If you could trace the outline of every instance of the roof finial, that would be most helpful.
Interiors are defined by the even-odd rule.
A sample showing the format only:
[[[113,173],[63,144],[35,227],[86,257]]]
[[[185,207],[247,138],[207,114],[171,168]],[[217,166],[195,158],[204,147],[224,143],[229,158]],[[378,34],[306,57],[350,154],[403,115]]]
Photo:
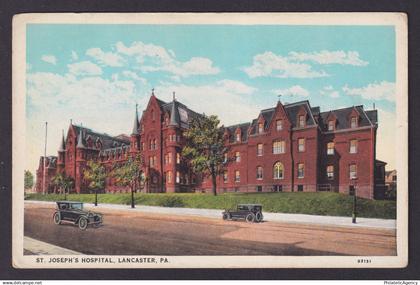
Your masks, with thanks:
[[[377,110],[375,108],[375,103],[373,103],[373,110]]]
[[[152,88],[152,94],[154,97],[154,92],[155,88]]]
[[[72,125],[72,119],[70,119],[70,125]]]
[[[278,95],[278,102],[281,102],[281,98],[282,94],[278,94],[277,97]]]
[[[175,91],[173,91],[173,101],[177,100],[176,99],[175,95]]]

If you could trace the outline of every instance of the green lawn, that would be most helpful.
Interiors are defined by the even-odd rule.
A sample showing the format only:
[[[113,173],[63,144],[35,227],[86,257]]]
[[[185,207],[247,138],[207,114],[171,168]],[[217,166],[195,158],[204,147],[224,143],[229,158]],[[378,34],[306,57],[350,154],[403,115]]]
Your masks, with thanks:
[[[215,196],[208,194],[179,193],[173,194],[148,194],[136,193],[135,198],[136,204],[154,206],[196,208],[219,209],[234,208],[239,203],[257,203],[263,205],[263,212],[292,213],[339,216],[351,216],[353,201],[352,197],[342,194],[326,192],[318,193],[296,193],[285,192],[281,193],[232,193],[222,194]],[[358,217],[396,219],[396,205],[395,201],[370,200],[358,198],[357,204]],[[98,203],[124,204],[129,205],[131,200],[131,194],[98,194]],[[55,201],[64,199],[64,195],[58,195],[26,194],[25,200],[32,200]],[[78,201],[93,203],[94,199],[94,194],[72,194],[67,196],[67,200]]]

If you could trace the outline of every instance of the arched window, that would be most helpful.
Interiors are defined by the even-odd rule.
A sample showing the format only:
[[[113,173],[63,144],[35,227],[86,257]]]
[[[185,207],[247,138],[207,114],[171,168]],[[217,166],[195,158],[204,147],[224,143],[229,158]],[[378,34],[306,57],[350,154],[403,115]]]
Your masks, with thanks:
[[[282,163],[280,162],[278,162],[274,164],[273,171],[273,178],[276,179],[283,179],[284,177],[284,167]]]

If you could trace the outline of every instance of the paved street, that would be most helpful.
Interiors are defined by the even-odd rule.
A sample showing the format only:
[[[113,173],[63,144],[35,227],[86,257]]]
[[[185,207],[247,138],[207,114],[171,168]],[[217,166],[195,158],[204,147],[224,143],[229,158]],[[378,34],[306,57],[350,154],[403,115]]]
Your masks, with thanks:
[[[75,251],[87,254],[122,255],[277,255],[396,255],[396,245],[395,230],[391,229],[350,228],[329,226],[297,224],[275,222],[267,222],[259,224],[248,224],[244,222],[226,221],[202,217],[171,215],[126,210],[104,209],[99,210],[105,214],[105,222],[103,226],[98,228],[89,228],[85,231],[81,231],[76,226],[69,224],[57,225],[53,223],[52,216],[55,206],[46,204],[25,204],[25,236]]]

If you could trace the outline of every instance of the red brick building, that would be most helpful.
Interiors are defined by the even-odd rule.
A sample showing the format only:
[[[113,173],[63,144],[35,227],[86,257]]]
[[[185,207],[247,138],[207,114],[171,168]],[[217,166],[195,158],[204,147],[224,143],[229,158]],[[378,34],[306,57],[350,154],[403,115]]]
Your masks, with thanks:
[[[248,123],[225,127],[226,145],[230,147],[229,156],[235,158],[228,165],[225,172],[218,177],[217,188],[218,192],[248,192],[301,191],[305,192],[330,191],[349,193],[355,187],[358,196],[370,199],[381,198],[384,190],[376,185],[383,184],[384,163],[376,160],[376,135],[378,123],[376,110],[365,111],[362,105],[324,112],[318,107],[311,107],[308,100],[284,105],[279,102],[273,108],[262,110],[257,118]],[[182,134],[188,127],[188,123],[192,117],[202,116],[176,100],[168,103],[160,100],[152,93],[149,101],[139,120],[137,109],[131,136],[122,135],[115,137],[95,132],[87,128],[70,124],[66,139],[62,138],[56,159],[56,167],[53,171],[63,172],[75,179],[75,192],[82,193],[89,191],[83,177],[83,170],[88,160],[93,159],[100,161],[109,171],[114,163],[126,161],[128,157],[140,153],[144,161],[142,172],[147,179],[142,188],[143,192],[211,192],[211,180],[193,173],[180,154],[185,142]],[[129,190],[115,185],[110,176],[106,182],[106,192],[119,192]],[[37,172],[37,191],[42,193],[42,161]],[[51,176],[47,175],[48,183]]]

